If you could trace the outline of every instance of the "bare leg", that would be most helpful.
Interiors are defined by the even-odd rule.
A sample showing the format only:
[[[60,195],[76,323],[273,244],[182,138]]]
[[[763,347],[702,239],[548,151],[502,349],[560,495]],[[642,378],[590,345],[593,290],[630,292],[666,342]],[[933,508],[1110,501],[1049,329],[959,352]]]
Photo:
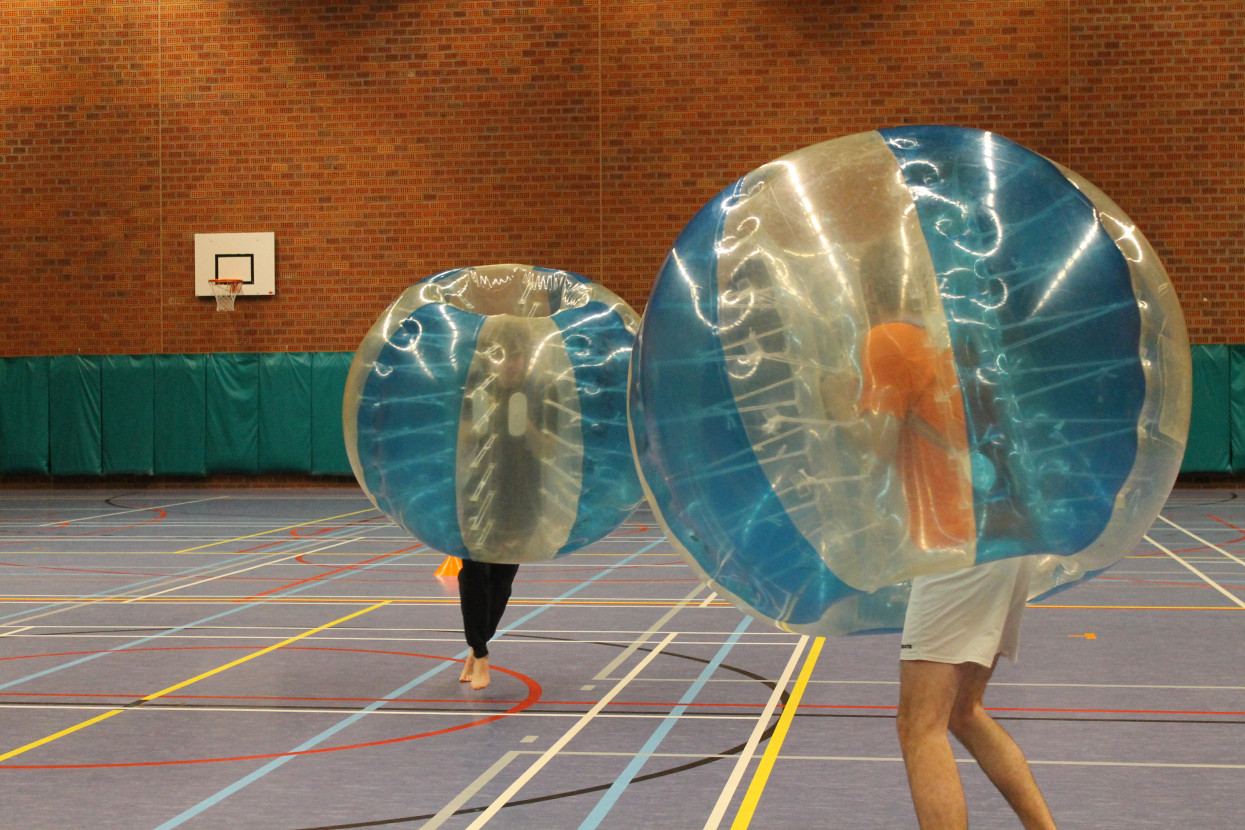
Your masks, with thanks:
[[[481,690],[487,687],[490,683],[489,662],[489,657],[487,655],[474,659],[470,681],[472,690]]]
[[[459,682],[471,682],[475,662],[475,658],[473,654],[469,653],[459,677]]]
[[[949,729],[970,752],[991,781],[1010,804],[1027,830],[1055,830],[1055,823],[1020,748],[1011,737],[984,709],[982,697],[994,669],[971,663],[963,664],[962,681],[951,714]]]
[[[967,814],[962,785],[947,733],[952,710],[960,683],[961,666],[913,659],[900,662],[900,698],[897,722],[898,734],[915,810],[921,830],[967,830]]]

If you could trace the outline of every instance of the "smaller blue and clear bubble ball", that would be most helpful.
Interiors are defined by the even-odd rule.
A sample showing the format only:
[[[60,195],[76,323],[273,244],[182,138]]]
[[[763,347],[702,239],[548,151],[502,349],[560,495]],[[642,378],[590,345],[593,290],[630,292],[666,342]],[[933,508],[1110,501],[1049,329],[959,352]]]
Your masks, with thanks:
[[[412,285],[385,310],[362,340],[349,371],[343,403],[343,425],[351,467],[368,497],[391,519],[434,550],[475,561],[515,563],[546,560],[577,550],[607,535],[629,517],[642,498],[625,423],[628,362],[640,319],[622,300],[598,284],[576,274],[524,265],[505,264],[452,269]]]

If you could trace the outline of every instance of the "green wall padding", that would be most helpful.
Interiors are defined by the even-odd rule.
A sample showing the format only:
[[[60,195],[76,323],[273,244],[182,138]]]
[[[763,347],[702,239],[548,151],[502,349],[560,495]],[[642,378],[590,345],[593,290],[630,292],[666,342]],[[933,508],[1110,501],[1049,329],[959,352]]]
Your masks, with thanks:
[[[1236,344],[1224,347],[1229,351],[1228,409],[1229,429],[1229,443],[1231,459],[1231,471],[1237,473],[1245,471],[1245,345]]]
[[[312,469],[312,386],[313,357],[311,353],[273,353],[261,355],[259,363],[259,414],[259,467],[262,471],[311,473]]]
[[[54,475],[100,475],[102,471],[102,434],[101,359],[97,356],[64,355],[52,357],[49,368],[49,471]]]
[[[13,357],[0,359],[0,473],[47,473],[49,453],[49,357]]]
[[[102,436],[102,474],[152,474],[154,470],[155,424],[155,370],[153,356],[108,355],[103,357],[101,370]]]
[[[352,352],[298,352],[294,353],[185,354],[30,357],[0,358],[0,474],[205,476],[214,473],[309,473],[319,475],[351,475],[342,434],[341,406]]]
[[[155,355],[153,361],[155,380],[154,413],[154,430],[155,440],[153,458],[155,473],[163,475],[205,475],[207,471],[206,458],[206,376],[207,354]]]
[[[207,363],[207,469],[212,472],[255,473],[259,471],[259,354],[210,354]]]
[[[325,475],[352,475],[344,443],[342,421],[342,405],[347,375],[354,353],[328,352],[313,353],[311,430],[312,434],[312,469],[314,473]]]
[[[106,475],[135,474],[203,476],[215,472],[308,472],[319,475],[351,475],[342,434],[341,410],[346,378],[353,354],[345,351],[261,354],[208,354],[0,357],[0,474]],[[1245,472],[1245,345],[1193,345],[1193,421],[1181,472]]]
[[[1230,409],[1229,403],[1230,349],[1225,345],[1196,345],[1191,347],[1193,373],[1192,384],[1192,406],[1189,438],[1180,472],[1227,472],[1231,470],[1231,437],[1229,425]]]

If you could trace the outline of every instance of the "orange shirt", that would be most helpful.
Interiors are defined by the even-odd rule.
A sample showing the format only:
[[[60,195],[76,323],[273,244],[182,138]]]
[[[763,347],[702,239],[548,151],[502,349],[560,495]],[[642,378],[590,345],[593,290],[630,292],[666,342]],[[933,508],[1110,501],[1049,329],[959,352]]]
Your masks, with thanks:
[[[923,549],[958,547],[972,539],[975,533],[971,480],[961,462],[968,447],[964,410],[953,358],[949,351],[937,351],[923,327],[909,322],[892,322],[873,327],[867,336],[861,406],[866,411],[892,416],[902,423],[897,458],[909,511],[910,535],[914,543]]]

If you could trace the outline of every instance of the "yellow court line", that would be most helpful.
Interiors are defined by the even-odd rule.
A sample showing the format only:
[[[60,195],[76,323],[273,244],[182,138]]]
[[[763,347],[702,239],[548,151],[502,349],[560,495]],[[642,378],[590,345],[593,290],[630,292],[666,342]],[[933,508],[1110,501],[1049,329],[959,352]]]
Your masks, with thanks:
[[[345,616],[319,627],[312,629],[248,655],[197,676],[141,698],[142,701],[150,701],[193,684],[199,681],[281,648],[287,645],[335,626],[341,623],[360,616],[391,603],[387,600]]]
[[[1027,608],[1038,609],[1109,610],[1166,610],[1189,611],[1238,611],[1242,609],[1229,606],[1151,606],[1129,605],[1059,605],[1039,603],[1027,605]]]
[[[319,518],[285,527],[266,530],[256,533],[224,540],[213,542],[195,547],[170,552],[170,554],[183,554],[225,544],[259,537],[274,533],[278,533],[296,528],[323,522],[331,521],[369,512],[377,512],[375,507],[329,517]],[[157,551],[156,555],[170,555],[168,554],[160,554]]]
[[[274,604],[357,604],[367,600],[360,597],[263,597],[256,600],[247,596],[191,597],[156,597],[130,598],[122,597],[96,598],[61,596],[32,597],[28,596],[0,597],[0,603],[19,603],[42,604],[53,602],[81,602],[138,604],[147,603],[210,604],[235,604],[242,600]],[[566,600],[536,599],[526,600],[511,599],[509,606],[544,606],[548,605],[569,606],[633,608],[642,607],[677,607],[682,604],[680,600],[656,601]],[[459,601],[457,595],[440,598],[395,598],[384,601],[391,603],[409,605],[450,604],[457,605]],[[725,602],[713,602],[701,607],[730,608],[732,604]]]
[[[270,529],[247,535],[217,541],[181,550],[164,552],[151,550],[126,552],[110,551],[50,551],[44,550],[7,552],[6,555],[14,554],[47,556],[52,555],[152,555],[156,556],[184,554],[220,545],[247,540],[275,533],[279,533],[297,528],[335,520],[370,512],[379,512],[375,507],[338,515],[314,519],[284,527]]]
[[[210,604],[232,603],[251,598],[243,596],[146,597],[140,598],[127,597],[41,596],[16,595],[0,597],[0,603],[23,603],[40,604],[54,602],[128,603],[153,603]],[[510,606],[545,605],[600,607],[672,607],[680,605],[681,600],[607,600],[575,599],[555,600],[535,598],[531,599],[511,599]],[[1072,605],[1032,603],[1026,607],[1034,609],[1089,610],[1218,611],[1241,611],[1241,608],[1229,606],[1153,606],[1131,605]],[[275,604],[356,604],[367,599],[360,597],[338,596],[280,597],[262,597],[261,602]],[[384,601],[396,604],[457,604],[458,600],[456,596],[429,598],[395,598]],[[722,608],[732,607],[730,602],[718,600],[703,607]]]
[[[183,688],[281,648],[289,644],[310,636],[389,604],[389,601],[383,601],[361,610],[357,611],[314,629],[309,630],[226,664],[141,698],[144,702],[153,700]],[[90,726],[125,711],[124,707],[109,711],[61,731],[0,755],[0,762],[2,762]]]
[[[731,830],[745,830],[750,824],[769,776],[809,681],[824,642],[824,638],[817,638],[814,642],[781,716],[734,821],[731,826]]]
[[[121,713],[124,709],[114,709],[88,720],[50,735],[4,754],[0,755],[1,762],[48,743]]]

